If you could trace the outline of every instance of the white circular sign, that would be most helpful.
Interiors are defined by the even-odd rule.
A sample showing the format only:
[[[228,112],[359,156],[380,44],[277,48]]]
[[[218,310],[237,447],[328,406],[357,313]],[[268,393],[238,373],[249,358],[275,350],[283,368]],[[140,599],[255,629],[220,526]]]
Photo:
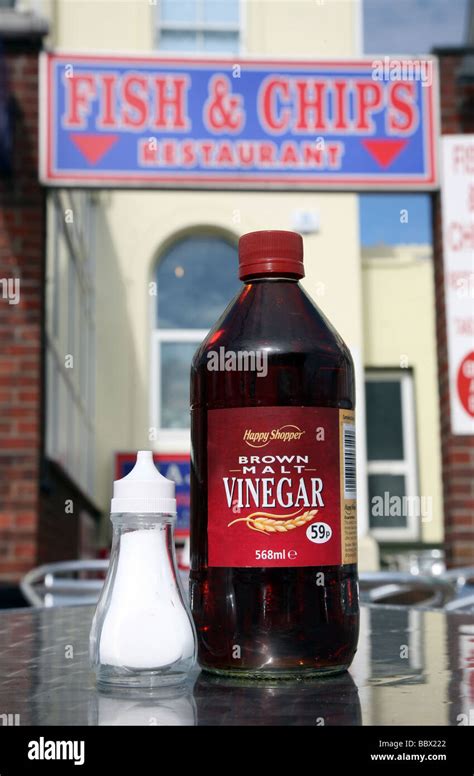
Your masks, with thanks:
[[[324,522],[315,522],[308,526],[306,531],[306,535],[309,540],[314,543],[320,544],[325,543],[331,539],[332,535],[332,530],[331,526]]]

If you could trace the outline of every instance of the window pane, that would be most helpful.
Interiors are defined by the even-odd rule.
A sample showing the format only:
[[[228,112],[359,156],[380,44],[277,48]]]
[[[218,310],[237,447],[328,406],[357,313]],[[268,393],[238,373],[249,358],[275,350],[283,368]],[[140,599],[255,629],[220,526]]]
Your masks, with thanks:
[[[70,379],[78,391],[80,387],[81,351],[81,332],[84,326],[85,322],[81,315],[81,306],[82,294],[76,263],[70,260],[70,275],[73,279],[73,306],[70,313],[72,324],[72,329],[69,353],[73,356],[72,367],[68,370]],[[73,273],[71,269],[74,268]]]
[[[173,245],[160,262],[157,275],[158,285],[158,328],[195,328],[208,329],[215,323],[240,286],[237,276],[237,248],[222,239],[211,236],[197,235],[179,241]]]
[[[401,404],[401,385],[399,381],[371,381],[366,382],[366,404],[368,460],[403,460],[404,456]]]
[[[56,297],[58,310],[57,317],[57,322],[58,344],[60,352],[65,353],[69,353],[69,316],[68,312],[69,286],[69,268],[70,256],[65,238],[61,230],[58,240],[58,283],[57,288],[58,292]]]
[[[84,485],[81,467],[81,446],[82,440],[81,436],[82,426],[82,416],[79,408],[75,402],[73,402],[73,431],[71,443],[71,460],[70,467],[73,477],[80,486],[84,489]]]
[[[174,51],[197,51],[197,37],[196,33],[192,32],[166,30],[162,30],[159,36],[158,47],[163,50]]]
[[[203,37],[203,50],[215,52],[238,53],[239,38],[237,33],[231,32],[204,32]]]
[[[58,376],[59,383],[58,392],[58,414],[57,418],[58,428],[58,447],[56,453],[56,459],[66,470],[68,467],[69,425],[70,409],[69,392],[63,376],[59,371]]]
[[[76,441],[75,436],[76,405],[69,385],[66,382],[66,388],[67,396],[66,400],[67,414],[67,447],[64,465],[71,478],[77,480],[76,473],[74,469],[75,459],[75,453],[74,455]]]
[[[222,22],[227,23],[233,23],[237,24],[239,21],[239,0],[203,0],[203,20],[206,22],[218,23]]]
[[[58,370],[52,352],[51,347],[48,343],[47,352],[47,368],[46,385],[47,399],[46,422],[46,452],[49,457],[55,458],[57,454],[57,450],[58,442],[57,438],[58,420]]]
[[[59,329],[60,303],[60,265],[59,242],[59,230],[60,226],[57,219],[57,210],[54,205],[53,214],[53,231],[54,235],[52,239],[53,261],[53,270],[52,281],[53,285],[51,302],[52,306],[51,314],[52,318],[52,335],[56,338],[58,337]]]
[[[403,506],[403,496],[405,496],[405,477],[401,475],[379,474],[371,474],[369,477],[369,503],[370,507],[369,512],[370,517],[369,522],[371,528],[398,528],[407,526],[407,514],[402,514],[407,511]]]
[[[197,0],[161,0],[160,5],[160,20],[162,23],[171,22],[186,22],[195,23],[197,19]]]
[[[86,313],[86,303],[81,299],[80,305],[81,313],[79,333],[80,347],[80,354],[78,366],[79,378],[79,385],[80,393],[86,404],[86,412],[90,409],[87,403],[87,383],[88,361],[88,346],[89,324]]]
[[[161,343],[161,428],[175,428],[184,429],[189,428],[189,377],[192,358],[198,346],[198,343]]]
[[[95,437],[93,432],[89,430],[88,435],[88,447],[87,476],[88,486],[89,492],[93,492],[95,480],[95,469],[94,465],[95,455]]]
[[[88,489],[87,474],[87,459],[88,455],[87,442],[87,428],[83,418],[80,415],[80,424],[78,440],[80,440],[78,450],[78,454],[79,460],[78,464],[79,468],[79,478],[83,489],[86,493]]]

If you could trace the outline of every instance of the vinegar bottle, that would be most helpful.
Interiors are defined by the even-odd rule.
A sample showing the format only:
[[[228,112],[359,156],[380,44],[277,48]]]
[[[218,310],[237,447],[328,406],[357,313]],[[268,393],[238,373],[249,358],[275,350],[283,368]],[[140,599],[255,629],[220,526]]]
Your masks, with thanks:
[[[302,237],[294,231],[260,231],[243,235],[239,242],[239,273],[244,285],[196,352],[191,369],[191,607],[198,634],[198,659],[202,668],[213,673],[266,678],[330,674],[347,669],[354,655],[358,636],[358,607],[354,404],[354,367],[346,345],[298,282],[304,275]]]

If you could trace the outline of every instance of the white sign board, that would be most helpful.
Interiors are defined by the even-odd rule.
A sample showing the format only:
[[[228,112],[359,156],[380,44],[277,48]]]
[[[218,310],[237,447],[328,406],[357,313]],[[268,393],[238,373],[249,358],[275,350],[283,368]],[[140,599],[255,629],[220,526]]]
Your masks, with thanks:
[[[445,295],[451,423],[451,433],[459,435],[474,435],[474,135],[448,135],[442,138],[442,219]]]

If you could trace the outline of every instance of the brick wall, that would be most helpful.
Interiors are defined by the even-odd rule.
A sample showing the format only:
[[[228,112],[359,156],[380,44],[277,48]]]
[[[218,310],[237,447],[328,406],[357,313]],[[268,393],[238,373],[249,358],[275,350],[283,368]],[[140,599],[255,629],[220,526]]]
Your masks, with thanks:
[[[38,53],[42,37],[36,35],[1,40],[12,111],[14,140],[11,173],[0,177],[0,279],[20,278],[20,302],[12,305],[4,298],[0,298],[0,579],[14,578],[35,564],[39,507],[39,476],[42,430],[42,328],[44,297],[45,194],[37,181],[38,75]]]
[[[0,174],[0,280],[20,280],[19,304],[11,304],[0,295],[0,581],[16,580],[33,567],[41,563],[78,557],[81,551],[81,531],[87,520],[97,519],[98,512],[58,466],[44,459],[44,345],[46,218],[46,191],[38,184],[38,56],[46,26],[35,17],[31,17],[32,29],[18,30],[19,13],[13,20],[14,12],[1,12],[0,20],[0,67],[4,67],[12,109],[14,142],[10,172]],[[71,515],[64,508],[67,500],[74,502],[74,511]],[[22,14],[22,26],[28,25],[28,17]],[[2,22],[9,28],[3,31]]]
[[[455,436],[450,433],[450,418],[446,326],[445,314],[440,195],[436,194],[434,198],[433,216],[438,355],[441,431],[446,552],[449,565],[453,566],[470,565],[474,564],[474,437],[464,436]],[[465,52],[458,50],[438,50],[440,69],[440,90],[441,134],[474,133],[474,84],[460,84],[456,78]]]

